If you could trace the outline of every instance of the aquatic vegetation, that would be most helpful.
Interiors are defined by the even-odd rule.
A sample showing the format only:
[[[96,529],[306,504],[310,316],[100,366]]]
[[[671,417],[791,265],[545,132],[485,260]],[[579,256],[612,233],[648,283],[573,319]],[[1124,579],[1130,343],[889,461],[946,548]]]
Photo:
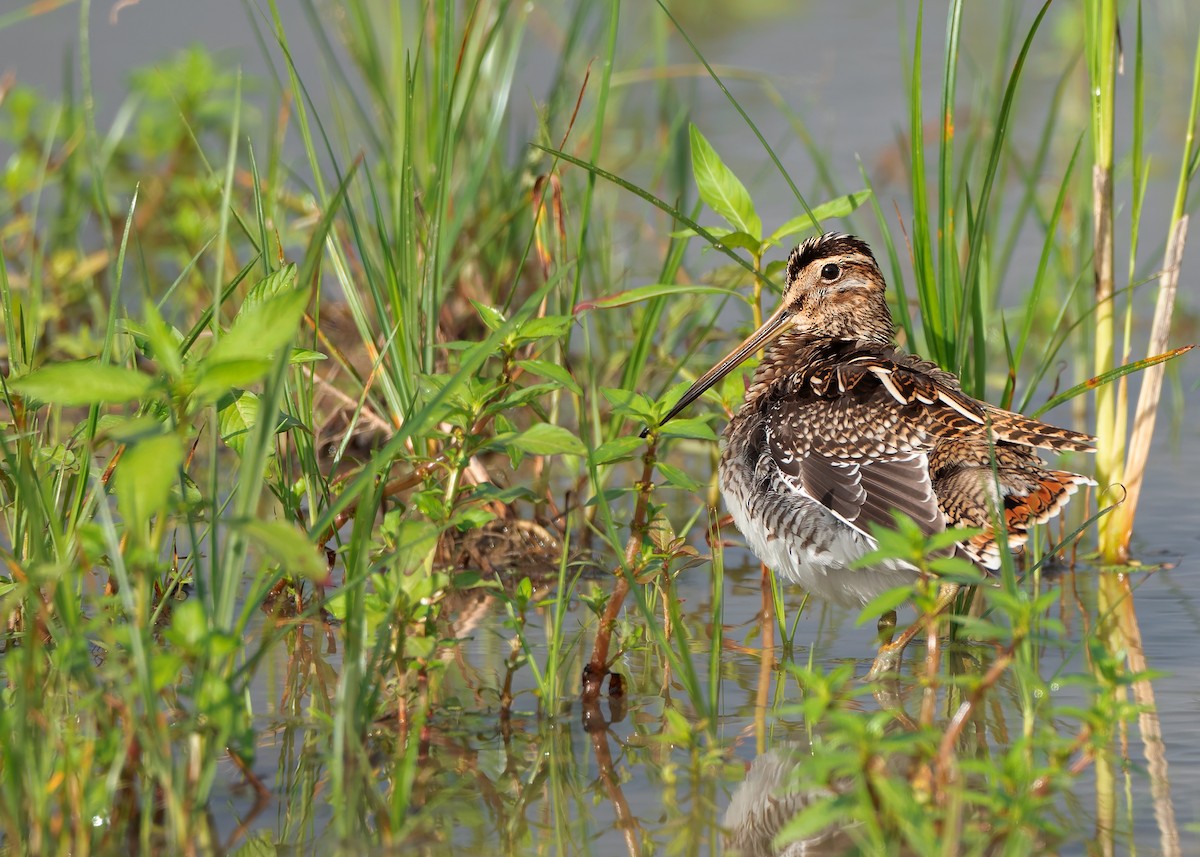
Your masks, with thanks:
[[[693,39],[704,15],[666,5],[345,1],[247,7],[270,74],[248,75],[198,46],[134,73],[118,104],[92,90],[87,0],[75,66],[60,98],[0,81],[0,143],[7,157],[0,193],[0,611],[6,620],[0,664],[0,835],[7,853],[361,851],[364,843],[421,851],[718,850],[735,840],[830,839],[866,853],[1014,853],[1114,836],[1147,778],[1166,843],[1175,823],[1163,772],[1134,773],[1125,742],[1133,726],[1153,744],[1155,673],[1142,652],[1128,575],[1048,579],[1110,525],[1101,549],[1127,543],[1161,380],[1146,380],[1128,459],[1123,451],[1123,385],[1187,349],[1169,337],[1195,164],[1198,63],[1168,231],[1150,238],[1138,228],[1150,185],[1146,107],[1155,90],[1138,7],[1121,13],[1135,105],[1128,173],[1113,151],[1114,6],[1027,15],[1006,3],[984,54],[965,56],[966,3],[949,5],[937,119],[921,103],[930,69],[920,11],[902,33],[909,128],[894,148],[902,183],[873,168],[843,176],[774,80],[709,62]],[[751,569],[715,497],[716,425],[742,400],[744,373],[733,372],[680,419],[661,421],[707,359],[773,306],[787,250],[804,237],[833,226],[872,235],[906,345],[960,374],[970,394],[1031,414],[1101,393],[1096,426],[1109,451],[1100,481],[1127,480],[1130,497],[1092,496],[1064,529],[1034,538],[1022,568],[1003,550],[998,573],[944,617],[936,611],[940,545],[903,521],[877,532],[880,550],[925,570],[917,586],[881,595],[883,610],[909,602],[927,620],[926,644],[893,682],[862,683],[874,636]],[[1132,358],[1144,252],[1157,239],[1167,254],[1147,360]],[[1107,278],[1124,174],[1133,200],[1129,288],[1088,289],[1093,265]],[[292,39],[305,22],[333,96],[317,99]],[[802,796],[786,818],[762,819],[753,794],[758,780]],[[49,3],[0,14],[0,38],[42,25]],[[776,109],[808,159],[798,166],[760,125]],[[719,128],[738,122],[762,172],[753,175]],[[1069,112],[1085,72],[1103,85],[1079,115]],[[722,93],[720,117],[692,110],[700,86]],[[1033,62],[1052,65],[1059,85],[1028,91]],[[784,192],[789,215],[771,224],[765,184]],[[1103,203],[1093,203],[1091,175],[1115,174]],[[1085,367],[1059,384],[1059,360]]]

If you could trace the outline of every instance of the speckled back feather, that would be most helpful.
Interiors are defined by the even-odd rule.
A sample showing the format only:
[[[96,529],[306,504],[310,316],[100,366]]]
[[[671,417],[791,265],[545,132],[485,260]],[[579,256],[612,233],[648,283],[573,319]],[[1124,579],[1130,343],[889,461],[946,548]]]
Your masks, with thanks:
[[[904,564],[883,565],[869,578],[846,567],[871,548],[870,524],[893,525],[893,509],[909,514],[927,534],[953,527],[980,527],[985,532],[959,546],[963,554],[987,570],[999,567],[1000,547],[992,525],[994,507],[1002,511],[1009,547],[1020,551],[1034,526],[1054,517],[1081,485],[1095,484],[1085,476],[1047,468],[1034,449],[1092,451],[1092,438],[989,405],[964,394],[955,375],[898,348],[891,342],[893,328],[884,297],[884,281],[866,244],[851,236],[827,235],[805,241],[789,257],[784,302],[792,324],[776,337],[755,373],[744,403],[727,428],[720,485],[737,523],[760,558],[825,599],[862,604],[897,577]]]

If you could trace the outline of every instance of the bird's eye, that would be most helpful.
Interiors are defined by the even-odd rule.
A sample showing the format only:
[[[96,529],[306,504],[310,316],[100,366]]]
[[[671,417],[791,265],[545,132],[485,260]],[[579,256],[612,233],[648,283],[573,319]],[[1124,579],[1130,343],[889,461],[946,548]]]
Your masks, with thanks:
[[[831,281],[837,278],[841,272],[840,268],[837,264],[829,263],[822,267],[821,272],[821,278],[827,281]]]

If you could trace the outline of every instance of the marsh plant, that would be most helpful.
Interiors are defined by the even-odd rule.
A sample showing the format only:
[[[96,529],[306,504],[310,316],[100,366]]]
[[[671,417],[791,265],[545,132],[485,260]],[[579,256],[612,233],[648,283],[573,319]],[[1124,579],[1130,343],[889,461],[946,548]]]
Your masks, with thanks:
[[[942,55],[928,60],[919,3],[902,28],[909,121],[901,144],[905,201],[893,211],[868,175],[836,176],[804,120],[766,78],[752,79],[807,146],[803,170],[783,165],[747,107],[692,43],[682,5],[350,2],[301,4],[336,96],[327,106],[311,100],[276,2],[246,5],[273,77],[250,80],[197,47],[133,75],[126,100],[98,111],[89,71],[89,3],[84,0],[75,63],[58,98],[6,80],[0,86],[0,138],[8,161],[0,191],[0,303],[4,335],[0,448],[0,598],[5,624],[0,739],[0,829],[8,853],[204,853],[285,845],[322,853],[371,841],[441,852],[484,842],[514,854],[589,841],[594,795],[611,804],[626,848],[657,842],[717,850],[725,840],[717,805],[741,774],[724,728],[728,656],[751,650],[760,661],[752,730],[758,752],[787,723],[803,747],[790,782],[812,798],[772,830],[788,840],[838,835],[861,853],[1021,853],[1089,836],[1069,807],[1086,771],[1094,779],[1100,839],[1110,847],[1123,792],[1117,771],[1129,724],[1153,732],[1153,698],[1126,575],[1107,576],[1081,639],[1053,612],[1064,596],[1043,579],[1060,558],[1099,547],[1106,561],[1125,561],[1166,360],[1187,350],[1170,338],[1195,171],[1200,51],[1177,149],[1181,164],[1166,234],[1140,234],[1149,170],[1144,119],[1151,80],[1140,4],[1003,10],[988,70],[959,56],[966,3],[949,3]],[[1101,489],[1083,514],[985,582],[902,519],[877,533],[880,551],[922,569],[920,585],[886,595],[881,610],[909,601],[930,620],[926,646],[892,682],[865,686],[850,667],[811,663],[797,638],[796,603],[767,575],[753,631],[735,640],[724,624],[730,527],[715,507],[716,426],[742,399],[745,375],[734,372],[684,418],[659,424],[709,350],[734,340],[730,317],[758,325],[776,298],[785,252],[802,237],[836,227],[871,234],[886,265],[904,345],[961,375],[966,392],[1033,415],[1094,395]],[[770,173],[794,198],[794,219],[770,225],[689,108],[693,85],[719,89]],[[1032,147],[1012,135],[1030,58],[1047,42],[1061,74]],[[553,45],[552,74],[527,124],[514,119],[522,60]],[[627,767],[668,797],[664,822],[638,821],[622,791]],[[1134,355],[1135,295],[1144,282],[1157,294],[1147,357]],[[1020,235],[1041,243],[1034,276],[1014,290],[1009,274]],[[934,616],[937,580],[949,574],[975,592],[947,616]],[[1117,282],[1114,210],[1127,203],[1129,272]],[[457,730],[495,733],[498,766],[473,757]],[[0,16],[5,35],[40,25],[41,3]],[[1126,440],[1127,383],[1146,367],[1131,438]],[[598,780],[569,735],[581,707]],[[1166,854],[1174,824],[1169,796],[1155,779]],[[637,725],[615,758],[609,745],[629,705]],[[479,670],[467,664],[474,638],[500,641]],[[923,79],[940,67],[941,103],[922,104]],[[1133,130],[1128,155],[1113,152],[1118,112]],[[679,595],[703,575],[701,610]],[[692,51],[683,82],[667,55]],[[1059,360],[1086,367],[1058,385]],[[251,794],[232,811],[217,796]]]

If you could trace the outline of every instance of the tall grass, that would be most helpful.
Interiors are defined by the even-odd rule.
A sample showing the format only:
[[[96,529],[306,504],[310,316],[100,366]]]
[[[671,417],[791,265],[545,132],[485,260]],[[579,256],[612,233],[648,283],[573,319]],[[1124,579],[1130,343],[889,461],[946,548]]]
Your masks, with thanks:
[[[349,0],[330,18],[311,0],[302,3],[337,98],[315,104],[294,61],[282,3],[247,10],[272,69],[268,110],[246,99],[252,83],[195,49],[134,77],[134,94],[102,128],[90,82],[87,3],[80,6],[80,72],[58,102],[19,87],[5,92],[0,132],[13,153],[4,183],[0,287],[5,349],[0,467],[4,703],[0,708],[0,832],[31,853],[227,850],[208,814],[234,777],[260,802],[286,802],[280,837],[313,848],[377,839],[393,847],[436,829],[438,805],[472,792],[466,764],[442,767],[455,717],[494,719],[507,755],[491,805],[506,807],[505,848],[527,847],[523,808],[548,792],[553,813],[539,842],[586,839],[594,784],[622,819],[632,817],[622,786],[621,752],[677,803],[665,835],[715,846],[716,789],[729,758],[726,654],[743,643],[728,629],[720,518],[696,498],[714,499],[714,409],[658,427],[662,415],[735,309],[761,320],[789,243],[872,208],[890,264],[907,345],[959,372],[970,392],[1033,408],[1058,356],[1094,320],[1110,326],[1115,300],[1091,301],[1078,316],[1066,223],[1079,206],[1082,143],[1060,165],[1053,150],[1073,69],[1067,61],[1031,158],[1012,139],[1029,55],[1044,35],[1045,7],[1024,28],[1006,11],[994,70],[966,77],[959,54],[968,3],[949,6],[933,164],[921,91],[926,73],[920,16],[907,51],[910,213],[898,231],[870,186],[839,180],[813,145],[816,194],[804,194],[725,79],[685,40],[797,200],[794,220],[764,224],[751,192],[715,150],[668,63],[684,20],[614,2],[547,8],[509,2],[403,4]],[[1057,709],[1038,661],[1039,646],[1063,639],[1044,594],[1019,586],[1010,563],[984,619],[956,616],[953,627],[995,641],[996,654],[981,665],[953,650],[926,662],[921,715],[890,739],[881,724],[898,715],[860,712],[848,674],[788,670],[816,745],[806,771],[825,785],[851,778],[861,800],[891,788],[864,841],[930,843],[953,822],[969,825],[973,843],[1040,842],[1051,806],[1130,714],[1117,656],[1097,651],[1084,712]],[[631,743],[613,752],[623,684],[611,685],[608,716],[589,700],[583,711],[599,779],[593,784],[563,723],[586,664],[595,680],[622,672],[626,695],[656,699]],[[974,760],[965,728],[1012,677],[1021,725],[993,768]],[[478,596],[508,618],[495,660],[478,680],[463,680],[456,661],[472,628],[461,599]],[[760,620],[757,746],[785,712],[768,706],[776,622],[792,651],[785,597],[776,585]],[[514,122],[524,59],[549,48],[556,68],[529,129]],[[1012,306],[1000,288],[1022,230],[1041,236],[1036,277]],[[1196,153],[1189,135],[1175,201],[1166,269],[1177,277]],[[971,776],[1003,770],[1015,799],[1005,826],[963,808],[990,798]],[[643,105],[630,69],[652,78],[654,159],[619,130]],[[272,726],[252,700],[282,650],[288,657]],[[866,812],[851,800],[818,802],[802,824],[817,828]],[[679,598],[688,567],[708,574],[709,616]],[[1156,395],[1145,381],[1127,478],[1136,473]],[[1152,348],[1164,350],[1176,279],[1164,277]],[[270,783],[256,766],[270,735],[287,763]],[[902,533],[885,547],[926,562],[931,546]],[[736,376],[707,398],[729,412],[743,395]],[[38,25],[32,5],[0,17],[0,27]],[[629,20],[649,22],[645,43],[628,45]],[[939,807],[912,830],[903,821],[931,800]],[[1099,367],[1102,382],[1125,376],[1116,362]],[[1073,725],[1065,738],[1047,726],[1059,714]],[[1088,47],[1112,35],[1098,17]],[[318,796],[339,810],[319,824]],[[505,557],[513,532],[531,539]],[[964,86],[978,107],[961,117]],[[1139,26],[1137,92],[1144,89]]]
[[[1113,114],[1118,110],[1114,66],[1120,46],[1116,31],[1116,10],[1112,4],[1089,7],[1087,55],[1095,92],[1091,105],[1095,172],[1093,206],[1097,250],[1096,272],[1097,334],[1095,345],[1097,375],[1111,368],[1116,353],[1113,256],[1115,239],[1113,232],[1114,202],[1112,184]],[[1098,473],[1102,484],[1121,484],[1124,495],[1120,509],[1101,527],[1100,550],[1106,561],[1124,563],[1130,559],[1130,543],[1158,410],[1164,367],[1159,364],[1147,369],[1142,382],[1130,434],[1127,380],[1097,391],[1096,418],[1099,447]],[[1147,359],[1169,352],[1176,298],[1188,228],[1187,201],[1197,167],[1196,128],[1200,98],[1200,44],[1198,40],[1193,69],[1189,110],[1183,128],[1179,170],[1167,225],[1163,262],[1156,273],[1157,293],[1147,347]],[[1129,158],[1131,211],[1128,245],[1130,291],[1137,285],[1143,201],[1150,163],[1144,152],[1145,71],[1142,8],[1138,2],[1133,57],[1132,116],[1133,136]],[[1130,296],[1126,304],[1124,332],[1119,351],[1123,362],[1131,359],[1133,302]]]

